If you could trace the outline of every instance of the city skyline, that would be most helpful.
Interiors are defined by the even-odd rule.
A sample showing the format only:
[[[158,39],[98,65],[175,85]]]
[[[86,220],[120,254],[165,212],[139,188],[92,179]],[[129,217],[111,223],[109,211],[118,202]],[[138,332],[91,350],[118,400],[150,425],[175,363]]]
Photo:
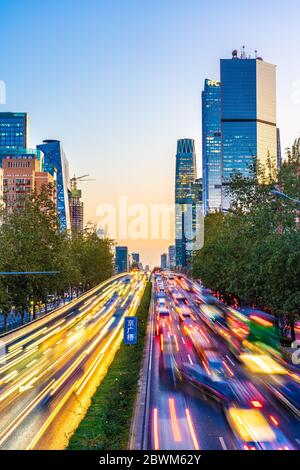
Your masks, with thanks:
[[[221,18],[214,17],[214,9],[206,5],[204,10],[197,2],[189,1],[189,8],[178,2],[153,3],[152,7],[143,5],[136,9],[137,2],[131,2],[125,9],[120,2],[118,8],[92,1],[88,2],[89,8],[83,9],[78,5],[71,10],[71,3],[37,6],[36,2],[9,2],[1,0],[0,4],[2,21],[0,37],[3,41],[9,30],[9,18],[14,17],[15,31],[21,31],[28,20],[35,22],[37,35],[41,38],[40,44],[30,37],[22,44],[15,37],[6,43],[1,79],[6,83],[6,104],[0,105],[0,111],[27,111],[30,118],[29,147],[33,147],[44,139],[53,138],[61,140],[75,174],[89,173],[96,181],[83,187],[86,219],[97,222],[96,209],[101,202],[115,203],[119,194],[127,194],[130,200],[148,205],[153,201],[153,187],[160,188],[155,193],[155,202],[168,203],[173,201],[173,181],[176,140],[185,136],[195,139],[198,169],[201,169],[201,94],[204,78],[219,78],[219,58],[230,58],[232,50],[246,44],[246,51],[254,54],[255,48],[268,61],[277,65],[278,121],[281,132],[282,152],[297,136],[299,129],[297,122],[300,107],[299,90],[300,67],[296,60],[296,35],[292,26],[299,11],[298,2],[287,2],[284,9],[272,4],[272,23],[265,22],[269,2],[260,7],[260,16],[256,16],[256,2],[241,6],[237,12],[230,1]],[[174,239],[162,241],[128,241],[129,249],[139,251],[144,263],[159,264],[159,255]],[[271,38],[274,28],[279,30],[281,22],[288,20],[291,25],[289,37]],[[205,43],[211,32],[205,24],[214,19],[214,37],[205,48],[194,47]],[[188,22],[189,28],[185,37],[176,35],[175,30]],[[228,31],[224,25],[234,10],[237,20]],[[15,64],[13,60],[18,46],[20,74],[15,75]],[[25,65],[26,50],[30,50],[30,68]],[[257,33],[254,40],[251,20],[257,22]],[[108,24],[115,30],[114,40],[110,39]],[[31,72],[42,63],[42,72],[37,75]],[[73,41],[80,23],[82,36]],[[68,11],[68,22],[62,21],[64,8]],[[135,28],[139,17],[144,29]],[[156,53],[158,44],[162,45],[160,54]],[[55,24],[56,35],[50,34]],[[81,132],[73,132],[77,125]],[[160,113],[155,112],[159,103]],[[47,22],[41,21],[46,16]]]

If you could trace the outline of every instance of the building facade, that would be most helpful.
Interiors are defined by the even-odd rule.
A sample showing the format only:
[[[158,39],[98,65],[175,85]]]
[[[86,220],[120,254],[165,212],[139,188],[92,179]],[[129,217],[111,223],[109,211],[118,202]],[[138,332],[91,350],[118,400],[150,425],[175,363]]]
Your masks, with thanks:
[[[62,230],[71,230],[70,207],[70,197],[71,189],[69,173],[69,167],[68,162],[60,141],[56,140],[44,140],[43,144],[36,146],[41,153],[42,165],[43,171],[50,173],[56,181],[57,187],[57,208],[59,224]]]
[[[115,265],[116,273],[120,273],[129,271],[128,270],[128,247],[126,246],[116,246],[115,251]]]
[[[14,209],[23,207],[26,197],[35,191],[39,194],[43,186],[51,183],[53,188],[52,197],[54,203],[56,203],[56,197],[55,182],[53,178],[49,173],[40,171],[40,163],[36,155],[28,155],[26,158],[8,157],[2,161],[3,169],[3,199],[5,206],[5,208],[8,212]]]
[[[253,164],[264,166],[269,158],[276,169],[277,165],[277,138],[276,115],[276,66],[268,63],[259,58],[251,59],[242,54],[240,59],[234,50],[232,59],[221,59],[220,63],[221,75],[221,131],[222,135],[221,144],[222,158],[221,162],[222,176],[222,207],[227,208],[229,204],[229,197],[226,189],[230,178],[237,170],[245,176],[249,176]]]
[[[0,148],[5,149],[16,149],[27,148],[28,142],[28,118],[27,113],[1,112],[0,115]]]
[[[189,264],[193,249],[197,226],[197,218],[199,211],[199,207],[202,203],[202,183],[201,179],[197,179],[195,147],[193,139],[179,139],[177,143],[176,163],[175,184],[175,234],[176,266],[183,268]]]
[[[221,85],[219,81],[206,79],[204,83],[204,89],[202,93],[202,166],[203,188],[203,204],[205,213],[212,212],[220,210],[222,201],[221,194],[222,183],[221,174]]]
[[[140,262],[140,254],[136,252],[135,252],[131,254],[132,260],[132,262],[137,263],[139,264]]]
[[[175,270],[176,264],[176,250],[175,245],[170,245],[168,248],[168,267],[171,271]]]
[[[162,270],[166,270],[168,265],[168,257],[167,253],[163,253],[162,255],[161,253],[161,268]]]
[[[84,228],[84,204],[81,200],[82,194],[81,190],[77,188],[77,181],[75,177],[71,179],[70,205],[70,217],[71,231],[75,234],[82,233]]]

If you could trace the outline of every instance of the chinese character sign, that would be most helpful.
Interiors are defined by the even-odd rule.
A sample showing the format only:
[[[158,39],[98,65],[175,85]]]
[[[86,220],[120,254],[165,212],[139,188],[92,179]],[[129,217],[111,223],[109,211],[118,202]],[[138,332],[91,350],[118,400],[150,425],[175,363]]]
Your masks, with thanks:
[[[137,344],[137,317],[125,317],[124,326],[124,343],[127,344]]]

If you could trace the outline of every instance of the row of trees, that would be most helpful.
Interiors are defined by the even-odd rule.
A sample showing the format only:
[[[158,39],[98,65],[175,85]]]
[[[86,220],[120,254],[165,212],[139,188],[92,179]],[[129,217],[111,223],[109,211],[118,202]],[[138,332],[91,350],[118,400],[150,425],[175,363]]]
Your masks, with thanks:
[[[34,319],[37,304],[45,304],[47,309],[47,300],[49,296],[58,297],[64,297],[65,292],[74,290],[83,291],[91,288],[111,276],[113,271],[112,241],[107,239],[99,239],[94,226],[88,226],[82,233],[72,237],[59,229],[56,211],[51,198],[51,188],[45,186],[39,194],[33,194],[24,199],[21,204],[8,215],[3,211],[1,218],[2,222],[0,229],[0,272],[25,271],[59,271],[54,275],[0,275],[0,310],[5,316],[6,321],[8,314],[13,311],[21,316],[23,322],[25,312],[31,310]]]
[[[294,145],[287,153],[287,157],[277,177],[270,162],[263,168],[252,168],[251,177],[247,179],[238,173],[233,176],[228,187],[231,198],[231,206],[227,214],[215,213],[207,215],[205,222],[205,240],[203,248],[194,254],[193,265],[193,275],[202,279],[203,283],[228,298],[236,297],[241,303],[259,306],[275,313],[279,318],[283,334],[289,333],[292,339],[295,339],[294,326],[295,320],[299,319],[300,307],[300,255],[299,206],[285,199],[276,197],[272,192],[275,184],[283,192],[292,198],[299,199],[300,193],[300,141],[296,141]]]

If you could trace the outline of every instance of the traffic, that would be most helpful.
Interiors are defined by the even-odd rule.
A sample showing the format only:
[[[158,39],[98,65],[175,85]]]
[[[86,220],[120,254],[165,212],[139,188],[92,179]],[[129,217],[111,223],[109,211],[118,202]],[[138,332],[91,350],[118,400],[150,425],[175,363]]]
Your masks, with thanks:
[[[300,449],[300,369],[286,362],[280,350],[279,334],[273,317],[257,310],[244,311],[236,306],[227,306],[211,292],[181,274],[156,272],[153,277],[153,341],[151,387],[151,404],[148,447],[157,450],[162,449],[267,450],[289,450]]]

